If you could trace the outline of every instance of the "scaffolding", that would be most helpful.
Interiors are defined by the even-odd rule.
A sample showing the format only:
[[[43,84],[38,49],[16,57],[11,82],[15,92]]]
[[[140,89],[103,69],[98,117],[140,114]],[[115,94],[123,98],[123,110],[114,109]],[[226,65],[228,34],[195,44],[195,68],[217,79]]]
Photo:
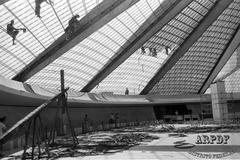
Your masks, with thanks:
[[[50,145],[55,143],[55,136],[63,133],[64,127],[63,119],[62,115],[65,114],[70,128],[73,144],[74,147],[78,144],[78,140],[76,137],[74,129],[72,127],[70,116],[68,111],[67,100],[66,92],[67,92],[69,88],[64,88],[64,73],[62,69],[61,72],[61,92],[35,109],[18,122],[6,132],[4,134],[0,139],[0,145],[1,145],[12,139],[18,133],[23,131],[23,132],[25,136],[25,140],[23,150],[22,159],[35,159],[35,147],[38,146],[38,158],[42,157],[43,149],[47,155],[47,157],[51,157],[48,149]],[[50,134],[48,134],[49,132],[48,128],[44,124],[42,120],[41,115],[42,111],[50,106],[50,105],[55,102],[61,102],[61,103],[57,108],[54,120],[54,125],[50,130]],[[29,148],[29,141],[31,141],[30,148],[32,148],[31,153],[27,153],[27,149]],[[62,125],[57,125],[60,124]]]

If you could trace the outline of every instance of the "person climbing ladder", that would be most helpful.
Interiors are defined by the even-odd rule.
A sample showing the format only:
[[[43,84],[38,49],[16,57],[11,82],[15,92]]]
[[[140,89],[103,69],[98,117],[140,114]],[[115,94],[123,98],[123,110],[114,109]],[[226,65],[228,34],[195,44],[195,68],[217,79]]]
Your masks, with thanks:
[[[12,38],[13,45],[17,44],[15,42],[16,37],[18,34],[20,30],[24,30],[23,31],[25,34],[26,30],[25,28],[20,28],[18,29],[13,26],[14,24],[14,20],[11,20],[9,24],[7,26],[7,32]]]

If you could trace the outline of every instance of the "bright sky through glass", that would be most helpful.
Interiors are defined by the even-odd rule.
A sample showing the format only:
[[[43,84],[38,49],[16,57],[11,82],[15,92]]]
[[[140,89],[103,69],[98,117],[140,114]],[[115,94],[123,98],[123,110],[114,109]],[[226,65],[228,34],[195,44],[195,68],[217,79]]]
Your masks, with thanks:
[[[85,86],[110,62],[118,56],[120,50],[124,49],[123,45],[131,44],[133,39],[138,37],[137,32],[140,28],[149,27],[151,23],[159,17],[163,15],[166,10],[174,5],[177,0],[140,0],[140,1],[122,13],[95,32],[29,79],[28,83],[54,89],[59,88],[60,74],[61,69],[65,69],[65,79],[66,85],[75,90],[79,91]],[[0,6],[0,75],[10,79],[16,75],[26,66],[62,35],[70,20],[73,15],[79,14],[81,19],[87,14],[103,0],[51,0],[55,3],[51,5],[44,2],[41,6],[41,19],[35,15],[35,0],[10,0]],[[123,94],[127,86],[132,94],[139,94],[161,67],[182,44],[195,29],[217,0],[194,0],[166,25],[152,37],[144,42],[143,46],[146,50],[146,54],[142,54],[140,49],[136,50],[129,58],[119,66],[95,87],[91,92],[113,92],[117,94]],[[165,78],[154,86],[151,93],[166,94],[195,93],[201,86],[232,36],[240,21],[239,0],[235,0],[229,7],[219,18],[188,51],[164,77]],[[7,24],[14,19],[16,28],[27,28],[27,33],[20,32],[17,37],[16,41],[17,45],[12,45],[12,39],[6,32]],[[227,78],[229,87],[237,81],[239,69],[232,76]],[[152,57],[150,49],[156,49],[157,55]],[[170,54],[166,55],[166,48],[168,48]],[[223,76],[221,72],[218,77]],[[150,15],[153,19],[149,20]],[[230,69],[234,68],[233,64]]]
[[[137,3],[125,11],[105,25],[100,29],[81,42],[45,68],[32,77],[26,82],[33,84],[41,84],[51,88],[55,88],[59,86],[59,70],[64,69],[65,71],[66,85],[77,90],[81,90],[100,70],[105,64],[113,58],[124,43],[132,43],[127,40],[136,32],[136,31],[147,19],[160,5],[163,1],[155,0],[142,0]],[[154,72],[150,72],[149,77],[153,76]],[[167,3],[170,5],[171,3]]]
[[[34,11],[35,7],[35,0],[12,0],[0,6],[0,13],[1,17],[0,26],[0,72],[1,75],[7,78],[11,78],[14,76],[29,63],[38,55],[43,51],[59,37],[64,33],[64,28],[66,28],[69,20],[73,14],[79,14],[81,18],[86,15],[89,11],[101,2],[101,0],[66,0],[68,1],[60,0],[53,0],[54,5],[50,5],[44,2],[41,6],[41,19],[36,16]],[[26,33],[20,32],[17,37],[16,41],[17,45],[12,46],[12,39],[6,32],[7,24],[12,20],[16,21],[14,27],[19,28],[24,28],[28,29]]]

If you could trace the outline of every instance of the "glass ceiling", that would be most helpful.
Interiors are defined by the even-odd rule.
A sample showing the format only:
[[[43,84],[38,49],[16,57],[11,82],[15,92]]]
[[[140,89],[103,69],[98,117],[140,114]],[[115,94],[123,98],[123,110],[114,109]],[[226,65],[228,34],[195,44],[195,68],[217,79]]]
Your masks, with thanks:
[[[73,15],[79,14],[82,19],[86,14],[104,0],[53,0],[54,4],[52,5],[45,3],[41,5],[41,18],[37,17],[34,12],[35,6],[35,0],[11,0],[0,6],[0,75],[10,79],[17,75],[20,71],[64,33],[64,29]],[[177,1],[175,0],[170,0],[163,2],[165,0],[140,0],[140,1],[106,24],[102,28],[95,32],[29,79],[28,78],[27,83],[54,89],[59,88],[60,82],[60,70],[65,69],[65,80],[66,86],[79,91],[101,71],[103,67],[111,61],[117,56],[123,45],[127,43],[131,44],[130,37],[136,36],[135,33],[143,23],[147,21],[150,15],[155,15],[156,18],[163,13]],[[151,79],[167,60],[178,48],[191,33],[212,7],[217,0],[194,0],[157,33],[145,42],[142,48],[139,49],[92,90],[92,92],[113,92],[119,94],[123,94],[127,86],[130,90],[130,94],[139,94]],[[197,93],[206,78],[222,53],[226,45],[231,38],[240,21],[239,0],[235,0],[213,24],[164,77],[161,81],[154,86],[150,93],[158,93],[166,95],[188,93]],[[14,18],[16,28],[27,28],[27,33],[20,32],[17,37],[16,41],[17,45],[12,45],[12,39],[6,32],[6,26]],[[239,69],[230,77],[226,78],[231,85],[237,81]]]
[[[163,63],[166,59],[168,56],[165,52],[165,50],[161,50],[158,52],[156,57],[150,56],[150,52],[146,49],[147,50],[145,54],[142,54],[142,53],[141,49],[139,49],[121,65],[115,70],[105,79],[98,85],[93,89],[93,92],[113,92],[116,94],[124,94],[126,88],[128,88],[130,94],[139,94],[140,92],[145,86],[155,73],[159,67],[159,65]]]
[[[215,82],[221,80],[223,80],[229,76],[237,70],[240,66],[240,59],[239,48],[238,48],[229,59],[217,76],[214,81]]]
[[[239,94],[240,90],[240,85],[239,81],[240,77],[240,70],[239,68],[224,80],[225,82],[225,89],[227,93],[231,93],[238,92]]]
[[[221,80],[225,81],[225,88],[226,92],[230,93],[235,92],[240,92],[240,86],[239,82],[240,76],[240,56],[239,47],[233,54],[231,57],[225,65],[221,71],[217,76],[214,81],[216,82],[217,81]]]
[[[35,58],[59,37],[64,33],[64,28],[66,28],[69,20],[73,14],[79,14],[81,18],[86,15],[89,11],[101,2],[101,0],[85,0],[81,1],[77,0],[68,0],[69,4],[65,1],[61,0],[54,0],[54,5],[52,6],[44,2],[41,6],[41,19],[36,16],[34,11],[35,7],[35,0],[11,0],[0,6],[0,13],[1,17],[0,26],[0,75],[1,75],[7,78],[11,78],[17,74],[22,69]],[[19,28],[27,28],[27,33],[20,32],[17,37],[16,45],[12,46],[12,39],[6,32],[6,25],[12,20],[16,21],[14,27]]]
[[[160,82],[155,85],[151,91],[151,93],[158,93],[166,95],[177,94],[184,94],[197,93],[219,58],[223,52],[224,49],[233,35],[240,22],[239,1],[234,1],[217,19],[188,51],[173,67],[161,80]]]
[[[69,86],[77,90],[81,90],[101,69],[107,62],[112,60],[114,56],[116,56],[117,51],[121,48],[124,43],[132,43],[128,41],[129,37],[133,35],[136,31],[162,2],[158,0],[141,0],[130,8],[105,25],[100,29],[81,42],[73,48],[64,54],[52,63],[32,77],[26,82],[33,84],[39,84],[44,85],[49,88],[55,88],[59,86],[59,70],[64,69],[65,71],[66,86]]]
[[[200,14],[206,14],[213,4],[212,1],[206,1],[196,0],[191,3],[177,16],[173,19],[157,33],[151,38],[143,45],[146,49],[146,53],[149,49],[156,49],[157,53],[157,57],[149,56],[151,54],[147,53],[142,57],[141,50],[138,50],[121,65],[106,78],[97,86],[95,87],[94,92],[100,92],[107,91],[116,93],[123,94],[126,88],[128,88],[131,94],[139,94],[142,90],[156,73],[157,71],[171,55],[181,44],[188,35],[192,32],[199,22],[204,16]],[[166,48],[169,50],[170,54],[166,54]],[[139,59],[141,60],[139,63]]]

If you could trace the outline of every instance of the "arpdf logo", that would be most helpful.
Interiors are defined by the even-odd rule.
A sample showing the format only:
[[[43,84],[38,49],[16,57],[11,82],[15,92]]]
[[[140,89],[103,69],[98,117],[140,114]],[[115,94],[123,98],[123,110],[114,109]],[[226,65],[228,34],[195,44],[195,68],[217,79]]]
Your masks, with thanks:
[[[196,144],[228,144],[228,139],[229,141],[230,137],[229,135],[198,135],[197,137]]]
[[[235,149],[239,147],[239,143],[238,145],[232,145],[228,143],[231,141],[231,136],[226,134],[204,134],[200,135],[194,136],[195,140],[194,140],[186,136],[187,140],[183,140],[174,142],[174,147],[180,149],[184,149],[191,155],[199,158],[210,159],[219,159],[233,155],[235,153]]]

